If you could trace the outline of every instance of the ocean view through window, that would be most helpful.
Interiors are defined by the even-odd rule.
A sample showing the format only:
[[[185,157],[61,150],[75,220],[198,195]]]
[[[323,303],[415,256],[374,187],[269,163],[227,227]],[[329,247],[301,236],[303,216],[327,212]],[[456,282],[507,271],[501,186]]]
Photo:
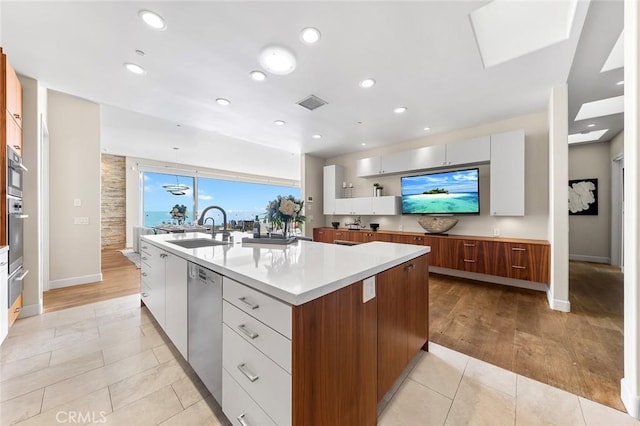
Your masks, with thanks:
[[[268,203],[279,195],[285,196],[292,195],[298,199],[302,195],[299,187],[227,180],[213,178],[178,175],[163,173],[143,171],[143,197],[144,227],[153,227],[166,223],[173,223],[170,211],[175,204],[184,204],[187,208],[187,216],[184,224],[193,224],[199,218],[195,215],[208,206],[215,205],[222,207],[227,213],[227,224],[236,224],[246,221],[254,220],[256,214],[261,220],[265,215],[265,210]],[[176,184],[176,181],[189,187],[182,195],[174,195],[164,189],[163,185]],[[213,209],[207,213],[207,217],[212,217],[217,227],[222,225],[222,214],[217,210]]]

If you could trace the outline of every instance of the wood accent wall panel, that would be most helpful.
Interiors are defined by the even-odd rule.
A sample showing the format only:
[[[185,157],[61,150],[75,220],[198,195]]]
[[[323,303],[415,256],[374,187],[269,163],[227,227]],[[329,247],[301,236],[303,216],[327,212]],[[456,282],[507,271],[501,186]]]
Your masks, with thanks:
[[[293,307],[293,335],[292,384],[293,406],[292,420],[294,425],[375,425],[377,421],[376,373],[377,369],[377,297],[366,303],[362,303],[363,285],[361,281],[303,305]]]
[[[126,166],[125,157],[105,154],[101,154],[101,245],[103,249],[106,247],[115,247],[124,248],[126,244]]]

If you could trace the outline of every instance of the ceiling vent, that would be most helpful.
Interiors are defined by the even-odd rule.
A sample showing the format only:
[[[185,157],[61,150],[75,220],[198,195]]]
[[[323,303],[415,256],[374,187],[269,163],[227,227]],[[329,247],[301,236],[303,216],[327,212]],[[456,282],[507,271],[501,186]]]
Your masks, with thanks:
[[[311,95],[306,98],[296,103],[299,105],[311,111],[312,111],[322,106],[327,104],[327,102],[321,99],[314,95]]]

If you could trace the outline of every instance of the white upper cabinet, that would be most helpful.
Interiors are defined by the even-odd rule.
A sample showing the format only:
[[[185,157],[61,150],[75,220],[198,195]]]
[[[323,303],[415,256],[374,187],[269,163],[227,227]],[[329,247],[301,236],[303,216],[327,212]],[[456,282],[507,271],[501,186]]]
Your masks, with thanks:
[[[490,190],[490,214],[494,216],[525,216],[525,137],[523,129],[499,134],[491,135]]]
[[[329,166],[325,166],[323,170],[323,214],[328,215],[336,214],[336,199],[341,197],[342,183],[344,180],[344,168],[339,165],[331,165]]]
[[[441,167],[446,164],[446,145],[435,145],[408,151],[412,154],[406,171],[410,171]]]
[[[491,136],[483,136],[485,137],[476,138],[468,140],[450,143],[446,144],[446,165],[459,165],[484,162],[490,161],[491,151]]]
[[[381,174],[381,156],[373,157],[357,160],[356,169],[356,173],[357,177],[372,176]]]

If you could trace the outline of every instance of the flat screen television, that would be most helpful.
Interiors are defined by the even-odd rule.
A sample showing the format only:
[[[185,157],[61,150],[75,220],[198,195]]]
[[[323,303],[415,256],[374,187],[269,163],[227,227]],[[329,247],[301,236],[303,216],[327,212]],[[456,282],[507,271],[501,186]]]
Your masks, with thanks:
[[[402,214],[480,214],[479,197],[479,168],[440,172],[430,173],[412,176],[401,177]]]

